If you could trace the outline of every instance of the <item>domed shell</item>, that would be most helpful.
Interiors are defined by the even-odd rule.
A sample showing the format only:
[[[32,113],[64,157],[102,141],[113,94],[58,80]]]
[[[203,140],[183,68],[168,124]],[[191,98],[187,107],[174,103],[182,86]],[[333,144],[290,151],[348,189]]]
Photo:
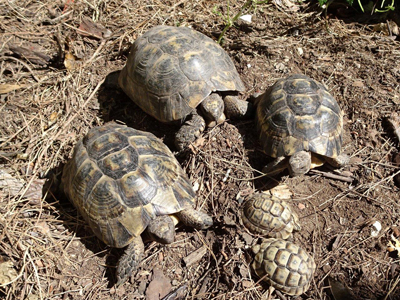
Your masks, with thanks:
[[[244,204],[242,211],[242,220],[244,225],[253,233],[269,237],[286,239],[291,237],[293,230],[298,231],[301,229],[297,215],[285,201],[275,196],[264,193],[258,193],[250,196]]]
[[[204,98],[214,91],[244,91],[245,88],[232,61],[226,52],[218,44],[208,37],[196,31],[186,27],[156,26],[149,30],[135,41],[131,48],[126,65],[122,70],[119,77],[119,84],[126,94],[140,107],[148,114],[163,122],[169,122],[182,119],[192,112]]]
[[[110,246],[121,248],[129,244],[132,239],[140,235],[146,228],[150,220],[160,215],[173,214],[193,205],[195,194],[189,180],[170,150],[157,138],[153,134],[137,130],[120,125],[110,123],[105,125],[91,129],[85,137],[77,143],[71,160],[65,165],[62,180],[64,191],[68,197],[99,238]]]
[[[254,245],[253,250],[255,257],[252,266],[257,275],[262,278],[272,286],[278,290],[289,295],[300,295],[308,290],[316,267],[314,260],[307,252],[292,242],[284,240],[271,238],[264,240],[261,245]]]
[[[256,120],[260,138],[264,152],[268,155],[274,158],[285,156],[290,156],[297,152],[304,150],[316,153],[325,156],[334,158],[340,155],[342,146],[343,114],[337,102],[322,84],[304,75],[296,74],[283,79],[278,80],[269,90],[258,99]]]

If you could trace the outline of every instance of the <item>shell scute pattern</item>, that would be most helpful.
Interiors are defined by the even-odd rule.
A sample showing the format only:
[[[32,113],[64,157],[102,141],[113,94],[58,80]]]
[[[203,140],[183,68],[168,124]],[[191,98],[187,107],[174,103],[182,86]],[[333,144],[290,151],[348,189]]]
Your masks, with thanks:
[[[84,139],[77,144],[72,158],[65,166],[62,180],[65,193],[89,224],[97,236],[107,244],[114,247],[123,247],[130,243],[132,239],[140,235],[146,228],[148,223],[158,215],[172,214],[192,206],[195,194],[186,175],[173,155],[165,145],[153,135],[115,124],[106,125],[92,129]]]
[[[299,295],[303,293],[309,288],[311,280],[315,270],[316,266],[313,258],[309,255],[303,249],[291,242],[272,238],[263,241],[262,245],[257,245],[252,248],[255,253],[255,259],[252,265],[259,278],[265,276],[265,280],[273,286],[281,291],[290,295]]]
[[[283,200],[275,196],[259,193],[250,196],[245,203],[242,210],[242,216],[243,224],[253,233],[271,237],[278,237],[284,239],[289,238],[294,230],[298,231],[301,228],[297,214],[291,210],[290,206]]]
[[[335,157],[340,154],[342,142],[342,130],[343,126],[342,113],[336,101],[329,93],[323,85],[303,75],[293,75],[287,78],[278,80],[258,101],[257,116],[257,124],[264,151],[270,156],[274,158],[282,156],[289,156],[299,151],[310,151],[324,156]]]
[[[148,114],[163,122],[169,122],[182,119],[191,113],[205,97],[214,91],[244,91],[245,88],[231,60],[221,47],[208,37],[189,28],[182,27],[156,26],[148,31],[136,40],[129,55],[127,65],[121,72],[119,79],[120,86],[124,89],[125,93]]]

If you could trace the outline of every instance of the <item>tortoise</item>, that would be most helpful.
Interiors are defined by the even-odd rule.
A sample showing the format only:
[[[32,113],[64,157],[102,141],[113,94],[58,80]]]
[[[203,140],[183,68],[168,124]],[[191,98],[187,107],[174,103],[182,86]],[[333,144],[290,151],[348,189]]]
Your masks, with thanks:
[[[262,171],[266,174],[273,176],[288,168],[291,176],[295,176],[307,173],[310,169],[327,163],[337,168],[344,166],[349,162],[349,157],[342,153],[343,113],[335,99],[322,84],[305,75],[295,74],[278,81],[262,95],[256,99],[256,122],[263,151],[275,160],[265,166]]]
[[[293,230],[298,231],[301,229],[297,214],[293,211],[291,209],[287,202],[277,196],[266,193],[256,193],[249,196],[242,208],[242,219],[243,223],[250,232],[264,236],[285,239],[291,238]]]
[[[205,128],[207,122],[208,128],[225,121],[226,115],[230,118],[250,116],[252,111],[250,102],[238,99],[238,92],[243,92],[245,87],[232,61],[226,52],[215,42],[210,38],[196,31],[186,27],[177,27],[160,25],[152,28],[137,39],[132,46],[125,66],[120,73],[118,81],[121,88],[142,110],[156,119],[164,123],[177,122],[183,124],[176,134],[175,141],[176,146],[180,151],[196,139]]]
[[[102,126],[92,128],[84,138],[76,144],[72,157],[64,167],[62,181],[64,192],[90,226],[98,238],[111,247],[122,248],[127,247],[117,266],[117,285],[123,284],[137,267],[144,253],[144,241],[155,240],[164,244],[173,242],[175,237],[174,220],[178,219],[186,225],[199,229],[209,228],[213,223],[212,218],[203,212],[194,209],[195,192],[187,176],[168,147],[152,134],[113,123],[109,123]]]
[[[254,245],[252,249],[255,256],[252,267],[257,275],[272,286],[278,290],[289,295],[300,295],[308,290],[315,271],[316,265],[313,258],[304,250],[292,242],[281,239],[271,238],[269,239],[264,239],[261,244]]]

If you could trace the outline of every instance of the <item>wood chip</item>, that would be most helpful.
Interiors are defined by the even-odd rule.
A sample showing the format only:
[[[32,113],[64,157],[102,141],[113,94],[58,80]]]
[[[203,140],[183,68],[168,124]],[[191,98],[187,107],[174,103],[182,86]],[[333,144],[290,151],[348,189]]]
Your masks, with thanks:
[[[187,257],[183,258],[183,260],[186,266],[188,267],[200,261],[207,252],[207,248],[204,246],[201,247],[190,254]]]

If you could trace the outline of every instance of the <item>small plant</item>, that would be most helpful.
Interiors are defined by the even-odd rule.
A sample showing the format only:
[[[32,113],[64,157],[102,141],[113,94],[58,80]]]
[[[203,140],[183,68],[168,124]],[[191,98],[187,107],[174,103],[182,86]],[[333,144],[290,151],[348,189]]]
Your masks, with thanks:
[[[383,8],[385,1],[386,0],[382,0],[381,7],[383,9],[375,9],[375,12],[383,13],[387,12],[391,10],[392,11],[394,11],[395,7],[394,6],[394,0],[392,0],[392,3],[391,4],[384,7]]]
[[[358,4],[358,5],[363,13],[366,12],[364,8],[366,7],[367,8],[367,12],[380,13],[384,13],[395,9],[394,4],[394,0],[392,0],[391,4],[389,4],[385,6],[386,1],[388,0],[382,0],[381,5],[380,3],[380,8],[376,8],[377,1],[374,5],[373,0],[369,0],[368,3],[364,4],[363,5],[362,0],[357,0]],[[320,6],[326,9],[329,5],[335,1],[336,0],[318,0]],[[346,0],[346,1],[351,7],[353,4],[354,0]]]
[[[268,2],[268,0],[261,1],[251,0],[247,0],[243,5],[237,14],[232,18],[230,16],[230,4],[229,0],[227,2],[227,13],[225,17],[224,16],[225,22],[225,26],[219,37],[217,43],[221,44],[224,35],[229,28],[232,27],[239,17],[242,16],[243,12],[248,9],[256,8],[257,4],[258,5],[264,4]],[[216,15],[223,17],[222,12],[218,11],[217,6],[214,6],[213,11]]]

